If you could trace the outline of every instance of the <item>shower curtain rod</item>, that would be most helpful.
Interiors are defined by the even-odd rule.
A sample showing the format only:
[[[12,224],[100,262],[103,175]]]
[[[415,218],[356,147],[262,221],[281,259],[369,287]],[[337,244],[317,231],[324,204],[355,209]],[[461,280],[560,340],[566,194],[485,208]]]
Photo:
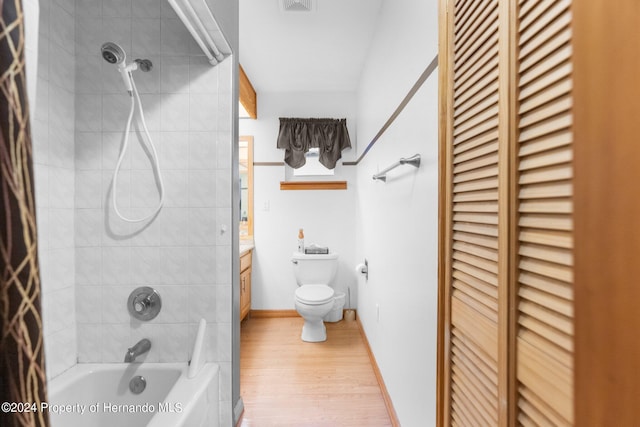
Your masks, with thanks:
[[[221,50],[211,36],[207,28],[189,0],[182,0],[183,6],[178,5],[178,0],[168,0],[174,10],[194,39],[206,56],[210,64],[214,66],[223,61],[225,57]],[[221,32],[220,28],[211,11],[203,0],[202,9],[206,11],[209,18],[217,29]],[[184,12],[183,7],[186,8],[189,16]],[[229,46],[225,46],[227,51]]]
[[[420,166],[421,158],[421,154],[416,154],[408,158],[400,158],[399,161],[393,164],[377,174],[373,175],[373,180],[380,180],[386,183],[386,174],[393,169],[399,166],[407,164],[413,166],[417,168]]]

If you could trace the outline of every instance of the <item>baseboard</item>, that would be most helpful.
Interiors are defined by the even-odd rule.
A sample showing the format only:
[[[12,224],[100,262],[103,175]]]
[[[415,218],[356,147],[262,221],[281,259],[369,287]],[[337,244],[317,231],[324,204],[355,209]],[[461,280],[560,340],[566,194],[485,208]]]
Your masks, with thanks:
[[[250,310],[249,317],[254,318],[280,318],[299,317],[298,312],[294,309],[292,310]]]
[[[369,344],[368,340],[359,316],[356,316],[356,320],[368,354],[377,380],[378,382],[385,405],[393,426],[396,427],[401,427],[391,399],[389,395],[381,373],[378,366],[374,355]]]

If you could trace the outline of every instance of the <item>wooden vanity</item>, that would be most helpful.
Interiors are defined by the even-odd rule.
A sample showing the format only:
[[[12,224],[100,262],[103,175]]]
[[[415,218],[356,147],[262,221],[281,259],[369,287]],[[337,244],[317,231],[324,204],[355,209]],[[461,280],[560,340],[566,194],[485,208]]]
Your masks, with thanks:
[[[242,321],[249,314],[251,307],[251,275],[252,253],[252,248],[240,252],[240,320]]]

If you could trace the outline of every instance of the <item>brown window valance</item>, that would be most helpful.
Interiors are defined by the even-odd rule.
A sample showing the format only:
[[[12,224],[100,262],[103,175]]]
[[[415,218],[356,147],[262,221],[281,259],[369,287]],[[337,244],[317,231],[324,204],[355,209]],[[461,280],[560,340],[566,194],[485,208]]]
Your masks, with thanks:
[[[280,128],[277,143],[277,147],[285,150],[284,161],[290,166],[295,169],[302,167],[306,162],[305,154],[312,148],[319,148],[319,162],[329,169],[335,168],[337,162],[341,157],[341,151],[347,148],[352,148],[346,124],[346,119],[336,119],[314,118],[303,119],[297,118],[280,118]]]

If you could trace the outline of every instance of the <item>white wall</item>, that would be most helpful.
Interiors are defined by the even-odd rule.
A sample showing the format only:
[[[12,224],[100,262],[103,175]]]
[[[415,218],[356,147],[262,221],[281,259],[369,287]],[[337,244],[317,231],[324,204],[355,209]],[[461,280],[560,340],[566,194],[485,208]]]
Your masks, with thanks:
[[[435,425],[436,376],[437,280],[437,69],[417,93],[395,121],[367,154],[358,166],[356,258],[367,258],[369,262],[369,280],[358,279],[358,313],[400,421],[405,427]],[[437,53],[437,2],[425,2],[417,0],[402,0],[383,3],[375,37],[358,93],[358,118],[359,152],[372,139]],[[372,181],[371,175],[398,160],[417,153],[422,154],[422,165],[418,171],[406,165],[390,172],[386,183]]]
[[[340,254],[336,290],[346,292],[348,286],[352,288],[352,301],[355,306],[355,260],[354,256],[356,219],[355,214],[355,167],[338,164],[335,177],[326,179],[347,181],[347,190],[297,191],[280,191],[280,183],[285,177],[284,166],[254,166],[254,234],[255,246],[252,270],[252,309],[294,309],[294,295],[296,284],[291,264],[291,254],[296,250],[298,229],[304,228],[306,246],[312,243],[325,246]],[[276,148],[280,117],[319,117],[346,118],[353,149],[344,151],[342,161],[354,160],[356,143],[355,124],[355,93],[300,93],[285,92],[281,93],[260,93],[258,99],[258,120],[240,120],[240,135],[254,135],[254,162],[283,162],[284,151]]]

